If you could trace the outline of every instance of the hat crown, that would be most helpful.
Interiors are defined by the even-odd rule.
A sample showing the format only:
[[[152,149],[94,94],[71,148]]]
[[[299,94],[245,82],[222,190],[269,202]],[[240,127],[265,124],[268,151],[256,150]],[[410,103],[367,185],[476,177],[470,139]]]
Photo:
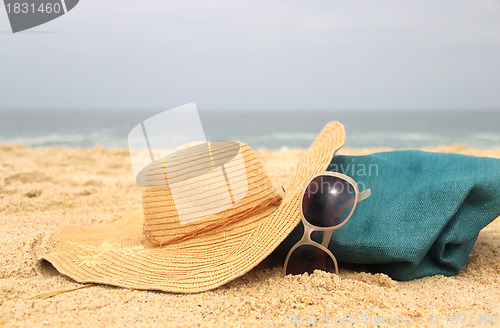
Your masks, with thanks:
[[[137,179],[140,184],[147,187],[143,190],[144,229],[146,236],[160,244],[167,243],[174,239],[211,226],[241,213],[251,212],[256,205],[278,197],[270,179],[265,175],[263,165],[252,150],[245,143],[232,141],[202,143],[178,150],[153,162],[140,172]]]

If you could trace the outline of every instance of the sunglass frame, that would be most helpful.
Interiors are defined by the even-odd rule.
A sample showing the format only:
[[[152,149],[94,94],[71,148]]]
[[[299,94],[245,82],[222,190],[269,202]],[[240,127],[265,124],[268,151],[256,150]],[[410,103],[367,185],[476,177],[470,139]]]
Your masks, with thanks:
[[[311,177],[309,181],[302,190],[300,200],[301,216],[301,220],[304,226],[304,233],[301,239],[292,248],[288,253],[283,266],[283,274],[285,277],[290,256],[297,248],[303,245],[311,245],[319,248],[329,255],[333,261],[335,268],[335,273],[338,274],[338,265],[335,256],[329,251],[327,247],[333,231],[345,225],[352,215],[353,214],[359,199],[359,188],[356,182],[348,176],[341,173],[326,171],[318,173]],[[310,185],[316,178],[323,176],[331,176],[343,179],[353,186],[355,193],[354,203],[348,217],[340,224],[330,227],[320,227],[310,224],[305,218],[304,214],[303,201],[305,193]],[[327,234],[323,233],[323,243],[319,244],[311,239],[311,232],[316,231],[331,232]],[[326,240],[328,242],[324,245]]]

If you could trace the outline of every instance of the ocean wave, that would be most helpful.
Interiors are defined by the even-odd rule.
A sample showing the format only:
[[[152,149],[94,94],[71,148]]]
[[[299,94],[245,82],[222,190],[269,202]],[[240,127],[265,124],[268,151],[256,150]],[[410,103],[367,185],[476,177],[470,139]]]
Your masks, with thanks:
[[[377,132],[352,133],[347,132],[345,146],[354,148],[375,147],[408,148],[415,148],[435,146],[454,143],[481,148],[493,148],[500,147],[500,133],[483,132],[477,133],[466,133],[459,135],[454,135],[427,133]],[[54,133],[45,135],[23,136],[10,137],[0,136],[0,142],[22,144],[34,147],[49,147],[53,146],[74,147],[94,147],[99,145],[112,148],[128,148],[128,138],[124,135],[117,135],[92,132],[94,133]],[[254,148],[265,147],[270,149],[291,148],[298,147],[303,148],[308,147],[317,136],[316,132],[276,132],[260,135],[242,135],[239,139]],[[169,145],[173,144],[180,146],[192,140],[186,136],[176,135],[170,137]],[[156,145],[166,143],[156,142],[151,142]]]
[[[318,133],[296,132],[276,132],[274,133],[266,134],[257,136],[253,135],[247,137],[249,141],[256,141],[277,140],[303,140],[312,141],[317,137]]]
[[[500,133],[497,134],[493,133],[475,133],[471,135],[470,138],[479,140],[488,141],[493,141],[500,142]]]
[[[91,147],[99,145],[110,147],[126,147],[126,142],[124,143],[122,139],[109,136],[104,136],[98,133],[84,134],[80,134],[54,134],[30,136],[8,137],[2,137],[0,140],[4,142],[18,144],[22,144],[35,147],[65,146],[70,147]]]

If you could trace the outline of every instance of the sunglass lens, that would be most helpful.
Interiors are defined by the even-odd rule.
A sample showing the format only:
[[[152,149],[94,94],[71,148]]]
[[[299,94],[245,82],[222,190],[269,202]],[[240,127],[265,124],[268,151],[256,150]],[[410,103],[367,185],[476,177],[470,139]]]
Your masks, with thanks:
[[[302,201],[302,207],[305,219],[311,224],[318,227],[333,227],[342,224],[349,216],[353,210],[356,195],[354,186],[350,182],[338,177],[325,175],[316,177],[310,182],[305,191]]]
[[[336,272],[336,267],[334,261],[330,255],[320,248],[312,245],[301,245],[292,252],[289,257],[286,269],[286,275],[290,274],[294,275],[301,274],[305,272],[312,273],[317,269],[329,272]]]

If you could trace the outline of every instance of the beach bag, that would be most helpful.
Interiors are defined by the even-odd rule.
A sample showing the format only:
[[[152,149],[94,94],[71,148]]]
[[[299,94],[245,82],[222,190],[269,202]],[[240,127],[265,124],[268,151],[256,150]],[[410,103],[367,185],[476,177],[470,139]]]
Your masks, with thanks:
[[[362,156],[335,156],[327,169],[348,175],[356,181],[361,191],[370,187],[372,196],[358,204],[350,220],[342,227],[334,231],[328,248],[334,255],[340,264],[345,263],[363,264],[370,271],[384,273],[397,280],[409,280],[439,274],[449,276],[458,274],[466,263],[481,229],[500,216],[500,159],[409,150],[385,152]],[[282,256],[303,236],[303,226],[302,222],[278,248],[274,254]],[[321,243],[321,232],[313,232],[312,239]]]

